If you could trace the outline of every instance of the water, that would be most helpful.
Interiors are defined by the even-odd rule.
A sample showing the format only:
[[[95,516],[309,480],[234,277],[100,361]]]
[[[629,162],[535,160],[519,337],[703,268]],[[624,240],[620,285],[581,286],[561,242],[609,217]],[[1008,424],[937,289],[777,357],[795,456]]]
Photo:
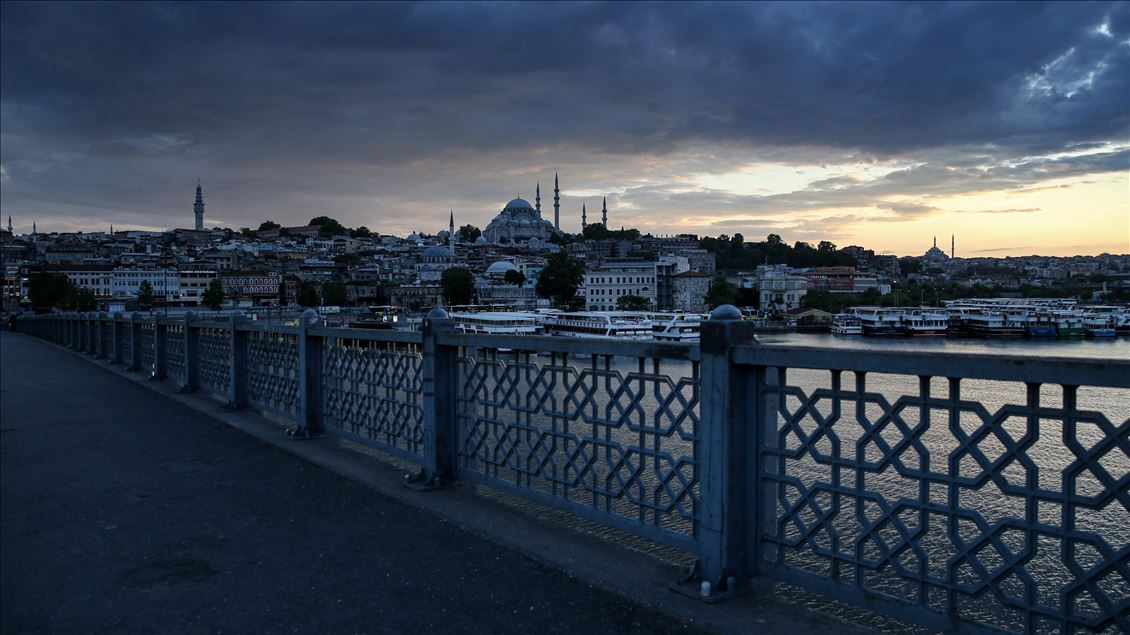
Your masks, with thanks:
[[[758,335],[759,341],[764,344],[782,344],[844,349],[914,351],[961,352],[985,354],[990,353],[1045,357],[1073,357],[1130,360],[1130,338],[1123,336],[1112,338],[1033,339],[1019,338],[884,337],[840,336],[826,334],[776,333]]]
[[[959,403],[949,401],[951,384],[943,377],[929,381],[931,402],[921,403],[919,377],[868,372],[865,398],[858,408],[854,372],[840,375],[839,418],[829,424],[834,399],[809,402],[814,391],[833,387],[830,370],[788,370],[786,394],[777,418],[781,485],[775,489],[779,561],[791,567],[945,610],[950,567],[957,583],[975,591],[988,581],[1007,596],[1004,602],[991,593],[958,594],[953,608],[962,616],[1014,630],[1024,627],[1009,601],[1026,605],[1024,575],[1031,576],[1033,597],[1049,616],[1062,612],[1058,591],[1077,577],[1074,566],[1088,575],[1130,542],[1130,510],[1111,494],[1110,484],[1130,477],[1130,454],[1124,450],[1130,418],[1130,390],[1081,387],[1076,398],[1081,420],[1070,427],[1063,422],[1064,391],[1059,385],[1043,385],[1039,394],[1040,412],[995,418],[1002,408],[1027,404],[1026,386],[1016,382],[965,380],[959,383]],[[554,416],[527,397],[538,392],[537,368],[555,367],[544,354],[494,378],[479,400],[508,402],[506,409],[482,411],[500,444],[490,443],[493,460],[516,467],[497,472],[503,479],[525,471],[524,486],[547,491],[564,471],[548,479],[530,459],[542,459],[545,451],[522,451],[519,436],[532,444],[540,432],[565,430],[628,448],[659,449],[675,459],[692,456],[695,449],[684,433],[694,430],[686,419],[669,433],[680,406],[669,401],[674,387],[655,380],[654,371],[678,380],[697,376],[697,365],[689,362],[616,359],[577,357],[570,360],[571,373],[595,373],[578,383],[596,387],[576,416]],[[1062,340],[911,338],[872,338],[790,333],[760,336],[762,345],[784,344],[842,349],[926,351],[1121,360],[1130,359],[1130,339]],[[661,456],[639,453],[627,466],[637,477],[625,481],[617,452],[588,460],[583,491],[607,512],[684,533],[690,530],[683,512],[655,513],[673,499],[658,482],[671,469]],[[1115,605],[1130,598],[1130,583],[1113,573],[1100,577],[1094,589]],[[1105,611],[1087,592],[1074,603],[1075,614],[1099,616]],[[567,439],[553,452],[557,466],[570,463]],[[1066,535],[1062,528],[1067,518],[1091,536]],[[1103,444],[1108,446],[1083,469],[1084,455]],[[560,384],[552,391],[564,405],[572,392]],[[1066,504],[1065,484],[1076,491],[1071,505]],[[514,458],[502,458],[498,452],[516,447]],[[1028,517],[1040,525],[1038,531],[1028,534]],[[1075,563],[1064,565],[1064,554],[1072,552]],[[641,500],[653,506],[639,515]],[[1052,621],[1035,630],[1056,630]],[[871,495],[854,497],[857,486]],[[513,389],[514,400],[499,395]],[[909,541],[912,547],[893,554]]]

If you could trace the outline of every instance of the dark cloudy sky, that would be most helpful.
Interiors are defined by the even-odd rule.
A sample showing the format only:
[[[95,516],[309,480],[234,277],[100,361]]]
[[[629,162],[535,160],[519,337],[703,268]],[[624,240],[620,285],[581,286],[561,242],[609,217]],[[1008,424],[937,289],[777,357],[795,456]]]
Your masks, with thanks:
[[[536,181],[542,182],[543,208],[551,210],[553,172],[562,175],[563,229],[577,230],[581,203],[609,196],[610,223],[658,232],[730,233],[863,244],[891,253],[922,253],[933,235],[956,233],[962,254],[1130,252],[1130,3],[1069,3],[473,4],[5,3],[0,14],[0,207],[20,232],[36,219],[41,230],[190,226],[195,178],[204,179],[208,223],[244,227],[268,219],[296,225],[322,214],[388,234],[439,230],[453,208],[458,221],[483,225],[516,193],[532,200]]]

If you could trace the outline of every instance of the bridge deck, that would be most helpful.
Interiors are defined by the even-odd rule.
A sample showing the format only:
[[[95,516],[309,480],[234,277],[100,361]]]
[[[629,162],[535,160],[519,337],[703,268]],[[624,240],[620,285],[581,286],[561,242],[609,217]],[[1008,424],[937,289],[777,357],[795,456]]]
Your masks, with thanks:
[[[305,462],[127,380],[33,338],[3,333],[0,337],[0,419],[2,426],[0,538],[0,629],[4,632],[194,632],[222,630],[237,632],[687,632],[687,627],[668,617],[624,602],[545,566]]]

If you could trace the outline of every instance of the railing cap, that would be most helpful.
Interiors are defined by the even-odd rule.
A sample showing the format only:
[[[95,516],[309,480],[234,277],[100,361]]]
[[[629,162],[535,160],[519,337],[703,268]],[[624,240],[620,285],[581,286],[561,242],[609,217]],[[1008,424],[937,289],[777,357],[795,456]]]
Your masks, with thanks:
[[[730,304],[724,304],[717,307],[711,312],[710,317],[711,320],[742,320],[742,313],[738,308]]]

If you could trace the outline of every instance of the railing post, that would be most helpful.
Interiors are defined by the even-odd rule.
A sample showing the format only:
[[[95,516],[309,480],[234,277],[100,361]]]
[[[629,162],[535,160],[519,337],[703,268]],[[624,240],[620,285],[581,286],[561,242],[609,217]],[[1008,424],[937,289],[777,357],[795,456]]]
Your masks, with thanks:
[[[190,311],[185,313],[184,317],[183,348],[183,354],[185,366],[183,384],[177,387],[180,392],[191,392],[197,390],[199,385],[199,366],[198,362],[199,356],[198,351],[199,333],[193,329],[192,324],[194,313]]]
[[[749,531],[757,505],[756,461],[758,430],[758,375],[755,368],[734,364],[732,355],[735,347],[756,342],[752,323],[742,319],[741,312],[730,304],[715,308],[708,320],[702,323],[700,339],[701,361],[701,423],[698,455],[700,467],[700,554],[692,579],[700,585],[697,593],[705,599],[733,593],[735,584],[753,573],[748,566],[755,556],[756,541],[751,541]]]
[[[457,352],[455,347],[439,345],[436,335],[455,332],[454,323],[443,308],[435,307],[429,313],[422,324],[422,399],[424,426],[424,458],[422,471],[407,483],[414,488],[437,488],[454,482],[456,475],[457,429],[455,408],[456,394]]]
[[[95,312],[95,331],[97,335],[95,350],[95,354],[97,358],[105,358],[106,354],[106,345],[103,326],[103,312]]]
[[[245,319],[239,312],[233,312],[230,318],[230,353],[229,357],[230,369],[230,378],[229,401],[226,408],[232,410],[248,405],[247,394],[247,333],[239,331],[238,327]]]
[[[318,314],[312,309],[306,309],[298,319],[296,339],[298,358],[299,410],[298,425],[287,432],[288,436],[299,438],[308,438],[314,433],[321,431],[322,385],[322,354],[323,338],[309,335],[308,330],[310,326],[317,324]]]
[[[156,380],[164,379],[167,375],[167,360],[166,325],[162,324],[161,317],[153,316],[154,326],[153,337],[154,355],[153,368],[151,369],[150,380]]]
[[[98,328],[99,324],[97,320],[97,312],[85,312],[87,328],[86,327],[87,337],[87,343],[86,352],[90,355],[97,357],[98,353]]]
[[[141,369],[141,325],[139,313],[133,312],[130,317],[128,334],[131,343],[130,358],[128,362],[127,370],[132,371],[137,371]]]
[[[122,349],[123,335],[121,325],[121,320],[122,314],[118,311],[111,315],[112,327],[113,353],[111,359],[111,363],[123,363]]]

